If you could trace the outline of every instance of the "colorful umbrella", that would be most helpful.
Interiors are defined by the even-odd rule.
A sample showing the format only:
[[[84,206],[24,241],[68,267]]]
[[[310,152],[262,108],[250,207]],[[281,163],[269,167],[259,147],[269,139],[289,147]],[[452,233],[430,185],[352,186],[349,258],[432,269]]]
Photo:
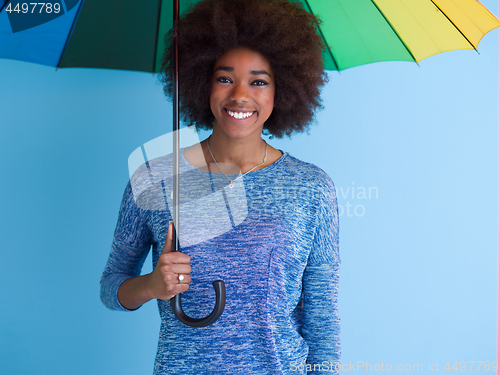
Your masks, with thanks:
[[[483,36],[500,25],[498,19],[476,0],[301,0],[305,8],[323,20],[320,32],[330,49],[325,58],[325,70],[341,70],[364,64],[381,61],[412,61],[416,62],[441,52],[460,49],[476,49]],[[171,0],[150,0],[147,6],[140,2],[129,0],[110,0],[106,1],[90,0],[65,0],[67,12],[57,18],[38,26],[13,33],[8,19],[16,15],[23,16],[11,10],[22,1],[0,0],[0,57],[38,63],[56,67],[87,67],[159,72],[163,50],[164,35],[172,28],[173,13]],[[181,0],[181,14],[199,0]]]
[[[33,62],[56,67],[84,67],[135,70],[155,73],[160,70],[164,36],[172,27],[175,12],[172,1],[155,0],[146,7],[142,3],[128,0],[100,2],[96,0],[69,0],[55,2],[49,15],[46,7],[43,17],[24,9],[21,1],[0,0],[0,57]],[[499,20],[481,4],[474,0],[301,0],[305,8],[323,20],[319,31],[329,48],[325,55],[325,70],[340,70],[377,61],[418,61],[438,53],[458,49],[476,49],[479,42],[485,34],[500,25]],[[224,306],[224,284],[220,281],[214,281],[217,298],[215,310],[205,319],[191,319],[182,312],[179,294],[170,302],[176,316],[187,325],[202,326],[213,323],[222,313]],[[178,135],[178,122],[177,105],[174,97],[174,135]],[[186,10],[197,0],[183,0],[182,11]],[[174,147],[174,166],[178,154],[178,147]],[[179,196],[174,182],[174,198]],[[174,214],[174,223],[177,223],[178,213]],[[174,146],[179,143],[174,137]]]

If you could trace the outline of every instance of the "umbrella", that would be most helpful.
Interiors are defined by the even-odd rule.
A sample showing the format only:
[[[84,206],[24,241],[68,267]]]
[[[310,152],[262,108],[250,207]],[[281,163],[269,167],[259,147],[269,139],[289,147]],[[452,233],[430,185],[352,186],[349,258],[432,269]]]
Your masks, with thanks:
[[[174,16],[180,8],[169,1],[156,0],[146,7],[142,4],[128,0],[100,2],[93,0],[82,1],[66,0],[60,15],[19,24],[22,11],[14,11],[21,1],[0,0],[1,17],[0,22],[0,57],[29,61],[57,67],[85,67],[136,70],[154,73],[160,70],[164,35],[172,28]],[[482,37],[500,24],[497,18],[478,2],[473,0],[302,0],[304,7],[324,20],[319,31],[329,48],[325,54],[325,69],[338,71],[363,64],[380,61],[418,61],[438,53],[458,49],[476,49]],[[202,326],[210,324],[217,320],[224,308],[224,283],[217,280],[214,284],[217,302],[214,311],[205,319],[193,320],[182,312],[179,294],[171,302],[172,310],[183,323],[194,326]],[[177,103],[174,94],[174,136],[178,127]],[[177,164],[178,140],[174,138],[174,168]],[[196,0],[182,1],[183,11],[196,2]],[[45,33],[37,32],[35,27],[46,27],[50,31]],[[174,198],[179,195],[174,182]],[[7,17],[12,30],[7,29]],[[179,215],[174,213],[174,224]],[[175,240],[176,250],[179,243]]]
[[[341,70],[368,63],[382,61],[419,61],[435,54],[458,49],[476,49],[482,37],[500,24],[497,18],[476,0],[301,0],[305,8],[323,20],[320,32],[330,49],[325,55],[325,70]],[[104,2],[96,0],[65,0],[67,14],[37,27],[13,33],[7,16],[16,12],[7,12],[10,3],[13,10],[20,0],[0,0],[0,57],[38,63],[56,67],[85,67],[134,70],[154,73],[160,70],[164,35],[173,27],[173,0],[150,0],[148,6],[133,0],[109,0]],[[181,14],[199,0],[180,0]]]

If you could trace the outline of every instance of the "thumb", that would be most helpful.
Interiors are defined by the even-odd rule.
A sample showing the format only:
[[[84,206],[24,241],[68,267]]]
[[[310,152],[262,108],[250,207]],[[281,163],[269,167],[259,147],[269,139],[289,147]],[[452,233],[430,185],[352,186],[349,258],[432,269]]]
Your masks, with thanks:
[[[167,235],[166,240],[161,254],[171,252],[173,249],[173,223],[174,222],[170,221]]]

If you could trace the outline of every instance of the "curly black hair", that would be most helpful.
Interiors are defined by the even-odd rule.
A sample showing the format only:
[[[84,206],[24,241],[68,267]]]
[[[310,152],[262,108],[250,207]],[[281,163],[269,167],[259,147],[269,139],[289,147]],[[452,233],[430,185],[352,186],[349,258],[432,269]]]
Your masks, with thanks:
[[[291,136],[292,133],[304,131],[314,116],[315,110],[321,108],[320,88],[327,80],[323,70],[322,52],[326,48],[317,30],[320,20],[305,10],[299,1],[291,0],[203,0],[195,5],[179,22],[178,36],[179,86],[180,115],[184,121],[199,128],[208,130],[213,128],[214,118],[210,108],[210,92],[215,61],[229,49],[245,47],[260,53],[268,59],[275,76],[275,107],[271,115],[264,125],[264,133],[280,138],[284,135]],[[165,38],[165,49],[159,78],[166,96],[171,100],[173,87],[172,50],[172,29]]]

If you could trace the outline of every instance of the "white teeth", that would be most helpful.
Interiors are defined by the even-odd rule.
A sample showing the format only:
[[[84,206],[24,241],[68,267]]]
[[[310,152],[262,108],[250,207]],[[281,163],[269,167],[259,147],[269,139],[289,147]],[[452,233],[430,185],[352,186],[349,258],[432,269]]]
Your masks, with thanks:
[[[250,117],[253,113],[254,112],[235,112],[228,110],[227,109],[228,114],[233,117],[237,119],[242,119]]]

